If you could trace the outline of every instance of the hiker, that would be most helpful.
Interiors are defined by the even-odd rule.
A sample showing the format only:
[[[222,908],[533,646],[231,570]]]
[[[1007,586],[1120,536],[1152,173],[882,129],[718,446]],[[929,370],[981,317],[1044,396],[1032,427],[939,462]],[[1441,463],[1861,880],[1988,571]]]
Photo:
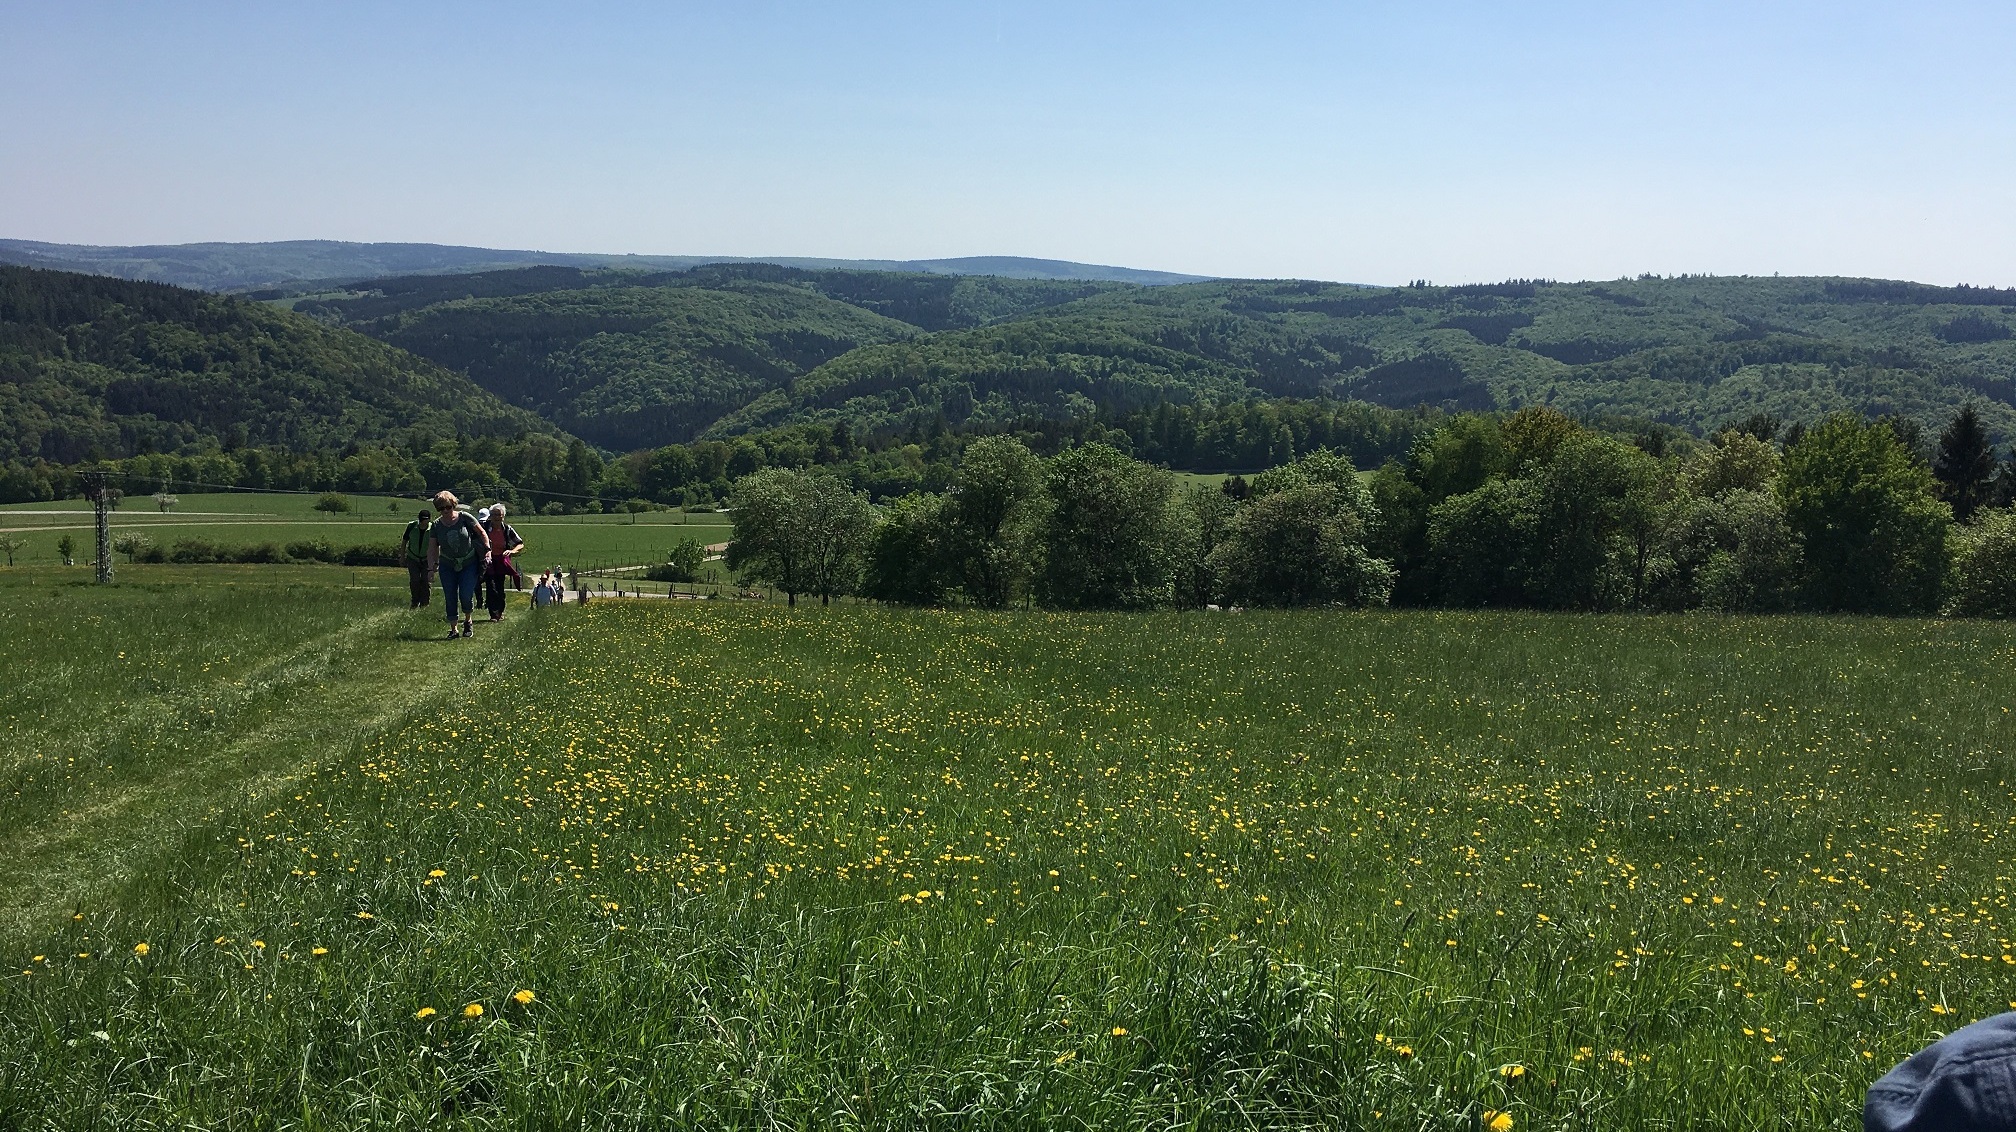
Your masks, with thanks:
[[[478,580],[488,563],[489,543],[486,533],[475,518],[461,509],[453,493],[445,490],[436,494],[432,502],[437,515],[430,528],[429,564],[439,572],[450,638],[473,636],[473,616]],[[460,628],[457,632],[458,606],[460,614]]]
[[[539,578],[532,592],[533,603],[535,609],[543,609],[553,601],[553,593],[549,576],[542,574]]]
[[[1905,1060],[1868,1089],[1863,1116],[1864,1132],[2016,1132],[2016,1012],[2007,1012],[1961,1027]]]
[[[525,549],[523,541],[505,519],[507,512],[505,504],[498,503],[491,506],[480,520],[487,536],[490,552],[489,564],[485,572],[485,588],[486,602],[491,622],[502,621],[505,607],[504,581],[507,577],[513,580],[515,588],[522,588],[522,575],[511,559]]]
[[[431,511],[422,507],[414,520],[406,526],[402,538],[404,561],[409,574],[410,608],[415,610],[431,605],[431,586],[428,549],[430,542]]]

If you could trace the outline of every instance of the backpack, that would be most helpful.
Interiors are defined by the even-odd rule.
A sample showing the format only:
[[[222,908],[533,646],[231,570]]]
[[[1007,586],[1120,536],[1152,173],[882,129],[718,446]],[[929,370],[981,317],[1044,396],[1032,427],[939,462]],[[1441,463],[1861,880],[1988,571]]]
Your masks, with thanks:
[[[440,551],[440,558],[456,570],[464,569],[480,552],[480,548],[487,543],[487,538],[479,542],[480,535],[472,535],[471,528],[475,526],[473,518],[465,513],[458,513],[454,524],[445,528],[438,520],[434,525],[434,536]]]

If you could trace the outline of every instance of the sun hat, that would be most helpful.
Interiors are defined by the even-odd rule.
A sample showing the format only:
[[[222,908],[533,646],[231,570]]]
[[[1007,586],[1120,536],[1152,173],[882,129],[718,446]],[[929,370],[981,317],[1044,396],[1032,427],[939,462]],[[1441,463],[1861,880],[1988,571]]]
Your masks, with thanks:
[[[1866,1132],[2016,1132],[2016,1012],[2005,1012],[1960,1028],[1905,1060],[1869,1088],[1862,1121]]]

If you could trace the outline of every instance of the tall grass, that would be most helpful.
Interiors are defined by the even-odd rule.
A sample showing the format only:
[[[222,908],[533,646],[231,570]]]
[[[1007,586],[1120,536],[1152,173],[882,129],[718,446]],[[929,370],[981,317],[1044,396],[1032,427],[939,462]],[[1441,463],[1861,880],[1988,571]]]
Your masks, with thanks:
[[[0,1115],[19,1127],[1473,1127],[1502,1112],[1519,1128],[1854,1128],[1866,1083],[1938,1032],[2007,1007],[2016,973],[2007,938],[2010,718],[1994,679],[2016,656],[2016,631],[1978,624],[1807,619],[1601,619],[1512,614],[1006,615],[613,602],[549,614],[487,655],[457,697],[331,758],[283,797],[193,834],[181,856],[15,950],[16,974],[0,982]]]

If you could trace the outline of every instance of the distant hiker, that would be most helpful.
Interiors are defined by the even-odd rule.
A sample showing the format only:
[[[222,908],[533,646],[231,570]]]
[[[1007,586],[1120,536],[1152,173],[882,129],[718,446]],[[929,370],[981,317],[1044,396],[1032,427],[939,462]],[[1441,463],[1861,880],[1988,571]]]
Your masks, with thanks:
[[[419,609],[431,604],[431,584],[428,552],[430,541],[431,512],[425,508],[418,510],[417,518],[406,526],[402,538],[404,561],[409,574],[410,609]]]
[[[1871,1086],[1867,1094],[1863,1118],[1864,1132],[2016,1132],[2016,1011],[1997,1015],[1962,1027],[1908,1058]]]
[[[429,564],[439,571],[450,638],[457,637],[458,606],[460,617],[459,637],[473,637],[473,612],[478,581],[488,563],[489,541],[485,531],[475,518],[461,509],[453,493],[443,490],[432,499],[436,517],[430,528]]]
[[[515,588],[522,588],[522,576],[511,559],[526,548],[515,530],[505,520],[507,508],[500,502],[489,508],[482,520],[490,551],[489,565],[485,573],[486,602],[491,622],[503,620],[505,605],[504,581],[507,577],[513,580]]]
[[[533,602],[535,609],[543,609],[552,602],[554,597],[550,579],[547,575],[542,574],[535,586],[532,593]]]

